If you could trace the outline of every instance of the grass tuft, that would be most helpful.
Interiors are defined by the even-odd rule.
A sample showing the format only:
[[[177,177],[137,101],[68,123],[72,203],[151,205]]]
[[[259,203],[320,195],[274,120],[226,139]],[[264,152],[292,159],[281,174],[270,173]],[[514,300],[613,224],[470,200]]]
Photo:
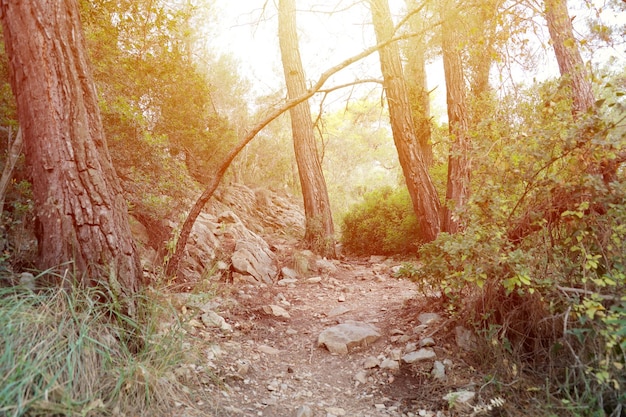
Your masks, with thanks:
[[[166,305],[144,295],[137,295],[138,314],[136,318],[130,318],[119,313],[117,306],[103,302],[103,289],[67,286],[36,292],[20,287],[0,288],[0,415],[16,417],[22,416],[61,415],[93,416],[110,415],[169,415],[176,404],[190,404],[189,391],[176,378],[175,369],[189,357],[184,348],[180,325]],[[162,326],[169,321],[174,325]]]

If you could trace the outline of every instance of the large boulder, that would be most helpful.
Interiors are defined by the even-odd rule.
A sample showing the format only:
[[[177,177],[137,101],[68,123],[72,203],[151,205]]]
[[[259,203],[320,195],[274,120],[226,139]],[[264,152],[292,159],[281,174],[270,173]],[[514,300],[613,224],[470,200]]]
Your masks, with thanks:
[[[376,341],[381,336],[378,329],[374,326],[363,322],[349,321],[326,329],[318,336],[318,346],[325,346],[331,353],[342,354],[347,354],[350,348],[358,346],[366,346]]]

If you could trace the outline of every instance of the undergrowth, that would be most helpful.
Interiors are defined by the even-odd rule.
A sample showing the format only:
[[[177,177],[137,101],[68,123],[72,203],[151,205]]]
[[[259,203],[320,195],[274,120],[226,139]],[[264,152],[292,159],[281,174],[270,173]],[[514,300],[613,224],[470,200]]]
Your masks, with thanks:
[[[343,218],[341,241],[346,251],[356,255],[385,255],[415,253],[418,245],[419,227],[408,192],[406,188],[394,189],[387,186],[365,194],[364,199],[361,203],[355,204]]]
[[[189,404],[188,392],[176,378],[174,371],[188,353],[183,348],[180,324],[174,320],[168,327],[159,326],[159,322],[176,317],[165,304],[144,295],[137,295],[138,315],[132,318],[122,315],[116,306],[102,301],[105,297],[101,289],[67,286],[35,292],[23,287],[0,287],[0,415],[16,417],[20,416],[71,415],[81,416],[124,415],[146,416],[170,414],[175,402]]]
[[[488,369],[503,386],[518,387],[521,396],[532,392],[540,399],[545,415],[620,417],[626,415],[626,179],[622,165],[626,159],[625,144],[624,105],[614,101],[621,111],[615,114],[608,109],[602,118],[594,113],[574,122],[571,117],[535,116],[522,121],[523,136],[515,138],[514,121],[489,120],[489,127],[493,142],[476,143],[476,151],[485,158],[474,162],[474,194],[464,213],[467,229],[455,235],[442,233],[436,241],[422,246],[419,253],[421,266],[403,265],[398,274],[415,280],[424,295],[438,299],[456,321],[472,328],[481,337],[475,356],[481,369]]]

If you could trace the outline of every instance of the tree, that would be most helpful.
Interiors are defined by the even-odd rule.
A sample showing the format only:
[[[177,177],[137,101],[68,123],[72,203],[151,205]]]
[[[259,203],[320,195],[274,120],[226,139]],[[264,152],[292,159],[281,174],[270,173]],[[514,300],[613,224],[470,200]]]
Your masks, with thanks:
[[[449,0],[440,4],[440,12],[442,23],[442,42],[443,60],[446,84],[449,131],[452,140],[448,163],[448,173],[446,199],[442,221],[442,230],[451,233],[457,232],[460,228],[460,224],[454,213],[464,207],[469,197],[470,191],[470,167],[469,152],[470,144],[468,132],[468,116],[466,100],[465,85],[458,30],[457,28],[460,23],[459,13],[453,1]]]
[[[592,109],[595,103],[590,77],[580,54],[577,42],[573,34],[572,22],[568,13],[566,0],[545,0],[545,15],[552,43],[561,75],[571,89],[572,107],[572,112],[575,117]]]
[[[26,161],[32,180],[38,226],[38,242],[39,246],[38,267],[63,272],[73,267],[76,277],[82,284],[91,285],[108,278],[111,289],[120,297],[130,296],[138,289],[142,275],[139,258],[131,236],[126,205],[109,154],[103,131],[93,79],[85,49],[85,42],[76,1],[50,2],[42,0],[24,2],[3,2],[0,9],[7,53],[10,64],[10,80],[17,102],[19,123],[23,130]]]
[[[415,125],[415,131],[427,166],[433,165],[433,155],[431,139],[431,134],[430,97],[427,85],[426,62],[426,41],[423,32],[425,24],[423,15],[419,13],[415,13],[409,20],[409,28],[415,35],[407,40],[406,49],[406,55],[407,61],[405,67],[406,77],[406,81],[413,118]],[[410,13],[418,9],[418,5],[416,0],[405,0],[408,12]]]
[[[407,89],[401,63],[399,49],[397,42],[391,42],[379,48],[380,65],[384,80],[383,86],[386,94],[392,131],[400,162],[412,202],[420,227],[420,238],[425,242],[430,242],[436,238],[440,229],[439,215],[440,205],[436,191],[429,175],[425,159],[416,137],[415,131]],[[393,38],[394,28],[387,0],[370,0],[370,6],[377,42],[380,44]]]
[[[291,122],[294,147],[304,202],[306,221],[305,242],[316,252],[324,256],[335,257],[334,228],[326,184],[316,147],[310,108],[307,100],[290,109]],[[284,73],[289,98],[295,98],[306,92],[305,78],[299,51],[296,27],[296,15],[295,0],[279,0],[279,40]]]

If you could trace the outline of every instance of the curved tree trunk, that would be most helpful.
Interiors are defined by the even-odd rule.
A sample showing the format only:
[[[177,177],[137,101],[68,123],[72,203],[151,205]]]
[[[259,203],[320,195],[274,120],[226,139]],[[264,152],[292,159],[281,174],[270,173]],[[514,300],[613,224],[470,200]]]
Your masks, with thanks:
[[[320,160],[317,152],[310,108],[307,100],[290,109],[292,130],[296,160],[303,194],[306,222],[305,242],[313,250],[323,256],[335,258],[334,229],[326,185]],[[279,38],[284,74],[289,98],[294,98],[302,95],[307,91],[304,73],[299,51],[296,27],[296,15],[295,0],[279,0]]]
[[[468,132],[468,116],[463,69],[460,45],[456,28],[460,23],[458,14],[455,9],[456,5],[449,0],[440,4],[440,13],[442,21],[442,42],[443,58],[447,95],[447,107],[450,136],[452,140],[448,163],[448,172],[446,202],[442,222],[442,230],[451,233],[455,233],[460,230],[461,226],[455,213],[463,208],[469,199],[470,189],[470,163],[469,156],[470,144]]]
[[[591,78],[587,70],[580,54],[577,41],[574,37],[572,23],[568,12],[566,0],[545,0],[545,16],[547,21],[548,27],[559,68],[561,76],[567,80],[571,88],[572,104],[572,112],[575,118],[579,114],[584,113],[593,108],[595,101],[591,83]]]
[[[423,242],[433,241],[437,236],[440,229],[439,216],[440,207],[437,193],[429,175],[425,159],[417,140],[406,86],[397,43],[390,43],[380,48],[379,52],[381,68],[384,80],[384,87],[390,114],[390,121],[395,144],[407,186],[420,227],[421,238]],[[370,0],[372,19],[378,43],[382,43],[392,38],[394,34],[393,24],[387,0]]]
[[[51,269],[61,273],[72,272],[83,284],[92,285],[99,280],[108,280],[112,290],[119,296],[132,295],[138,288],[143,273],[131,235],[126,204],[110,158],[104,136],[93,79],[88,62],[78,8],[74,0],[58,1],[30,0],[2,2],[1,10],[5,41],[11,72],[11,84],[17,100],[19,122],[23,130],[26,163],[33,180],[33,192],[39,229],[39,251],[38,268]]]

